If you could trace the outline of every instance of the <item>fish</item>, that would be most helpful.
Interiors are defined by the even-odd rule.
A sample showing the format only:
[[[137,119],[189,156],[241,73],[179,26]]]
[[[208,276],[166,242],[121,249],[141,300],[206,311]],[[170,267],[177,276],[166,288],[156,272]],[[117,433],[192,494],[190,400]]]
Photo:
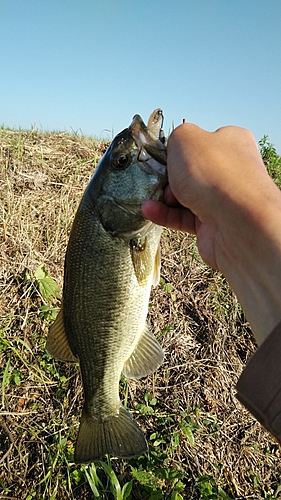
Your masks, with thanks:
[[[73,459],[77,463],[88,463],[100,460],[107,454],[128,459],[145,453],[149,448],[143,431],[121,402],[119,394],[119,382],[122,373],[128,378],[139,379],[155,371],[163,363],[164,353],[157,339],[149,329],[146,320],[151,287],[158,284],[160,276],[160,240],[162,228],[145,219],[140,208],[146,199],[161,200],[167,181],[167,153],[163,138],[163,112],[158,108],[150,115],[147,127],[140,116],[135,114],[130,125],[114,138],[101,160],[83,196],[73,222],[65,258],[63,291],[60,311],[48,334],[46,348],[52,356],[64,361],[79,362],[84,394],[84,403]]]
[[[163,125],[164,119],[163,112],[160,108],[156,108],[151,114],[148,120],[147,127],[152,135],[153,133],[156,139],[157,137],[161,142],[165,144],[166,139],[164,134]]]

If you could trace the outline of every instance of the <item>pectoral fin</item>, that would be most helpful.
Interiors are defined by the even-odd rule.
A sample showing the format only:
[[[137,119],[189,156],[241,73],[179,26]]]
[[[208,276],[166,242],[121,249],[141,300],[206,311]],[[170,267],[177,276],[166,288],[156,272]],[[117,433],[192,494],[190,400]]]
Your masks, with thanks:
[[[46,344],[46,348],[51,355],[56,358],[63,361],[77,362],[78,360],[71,351],[65,330],[63,316],[63,306],[61,306],[61,309],[55,321],[50,328]]]
[[[160,277],[161,258],[160,249],[160,242],[157,249],[155,257],[154,262],[153,261],[150,248],[146,237],[143,239],[134,239],[130,240],[131,254],[135,272],[137,278],[140,285],[146,285],[150,275],[153,271],[152,285],[155,286],[159,283]]]
[[[131,253],[133,265],[134,266],[135,274],[140,285],[146,285],[150,275],[153,269],[153,265],[151,253],[149,246],[147,242],[146,236],[144,239],[134,239],[130,240]]]
[[[161,255],[160,242],[159,243],[155,257],[154,264],[154,268],[153,277],[152,286],[156,286],[159,284],[160,278],[161,259]]]
[[[155,371],[163,362],[164,357],[164,353],[159,343],[156,338],[149,330],[146,325],[144,332],[130,357],[124,364],[122,372],[126,377],[131,378],[138,379],[146,376]]]

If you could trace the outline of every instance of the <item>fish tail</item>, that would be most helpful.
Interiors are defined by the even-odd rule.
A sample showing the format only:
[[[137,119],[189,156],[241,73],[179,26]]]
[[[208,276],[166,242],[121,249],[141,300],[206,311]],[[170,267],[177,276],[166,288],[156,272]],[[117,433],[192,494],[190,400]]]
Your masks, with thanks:
[[[84,408],[83,410],[74,456],[75,463],[87,463],[99,460],[103,458],[106,453],[116,457],[128,459],[142,454],[148,450],[147,442],[142,430],[124,407],[120,406],[118,414],[106,418],[101,422],[89,415]]]

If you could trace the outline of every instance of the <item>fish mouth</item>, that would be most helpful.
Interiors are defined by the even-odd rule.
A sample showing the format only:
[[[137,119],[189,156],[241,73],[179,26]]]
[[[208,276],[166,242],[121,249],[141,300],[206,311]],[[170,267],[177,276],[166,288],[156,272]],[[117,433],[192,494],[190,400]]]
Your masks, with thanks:
[[[163,178],[167,176],[167,170],[166,163],[160,163],[157,155],[157,151],[151,150],[148,145],[144,144],[139,150],[138,159],[141,165],[142,170],[148,173],[155,173],[160,174]],[[160,160],[163,160],[162,156]]]
[[[163,199],[163,192],[168,183],[167,172],[167,149],[165,143],[163,128],[162,129],[164,117],[161,109],[157,108],[150,116],[148,122],[148,126],[146,126],[139,114],[134,116],[128,130],[135,142],[139,150],[137,158],[141,169],[148,174],[153,174],[158,176],[159,181],[156,185],[154,190],[150,196],[150,199],[160,201]],[[123,207],[127,210],[135,213],[142,214],[141,208],[141,204],[137,205],[124,204]]]
[[[140,167],[143,171],[149,174],[156,175],[158,179],[154,189],[148,198],[152,200],[162,201],[164,190],[168,183],[167,172],[167,147],[166,149],[164,134],[162,127],[164,118],[162,110],[158,107],[150,116],[148,122],[148,126],[146,126],[139,114],[134,116],[129,127],[122,132],[120,136],[125,133],[128,136],[132,137],[138,149],[137,159]],[[114,201],[117,206],[126,212],[142,216],[142,203],[126,203],[115,198]]]
[[[155,172],[163,177],[167,175],[166,169],[167,161],[167,149],[164,143],[159,138],[163,139],[162,132],[163,115],[161,110],[157,109],[152,114],[149,121],[158,114],[160,118],[156,123],[152,121],[153,133],[151,131],[144,123],[142,119],[139,115],[135,115],[129,128],[129,130],[136,144],[139,149],[138,160],[141,164],[141,168],[149,173]]]

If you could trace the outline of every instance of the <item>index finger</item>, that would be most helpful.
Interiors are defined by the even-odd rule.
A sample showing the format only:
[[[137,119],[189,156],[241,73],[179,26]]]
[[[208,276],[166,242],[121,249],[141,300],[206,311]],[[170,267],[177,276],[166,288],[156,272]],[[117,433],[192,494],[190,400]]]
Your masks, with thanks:
[[[173,207],[168,206],[163,203],[156,201],[152,200],[148,200],[143,203],[142,208],[143,215],[150,220],[156,224],[164,226],[173,229],[191,233],[192,234],[196,234],[195,225],[195,215],[188,209],[181,206]]]

